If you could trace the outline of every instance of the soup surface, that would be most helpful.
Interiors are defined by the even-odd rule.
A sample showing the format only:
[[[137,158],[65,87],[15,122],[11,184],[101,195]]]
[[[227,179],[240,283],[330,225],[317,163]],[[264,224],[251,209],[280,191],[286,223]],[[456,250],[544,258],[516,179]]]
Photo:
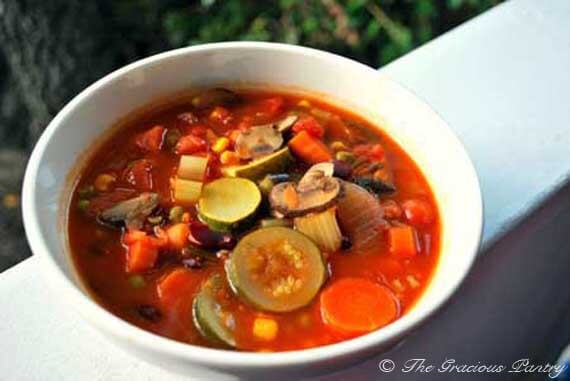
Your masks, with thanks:
[[[96,300],[108,310],[138,327],[179,341],[203,346],[262,352],[303,349],[343,341],[383,327],[404,315],[423,293],[436,266],[439,253],[440,225],[433,194],[418,167],[397,144],[362,118],[317,99],[272,92],[253,92],[210,89],[191,97],[183,97],[167,107],[150,109],[121,126],[90,158],[76,186],[69,211],[68,228],[71,251],[78,273]]]

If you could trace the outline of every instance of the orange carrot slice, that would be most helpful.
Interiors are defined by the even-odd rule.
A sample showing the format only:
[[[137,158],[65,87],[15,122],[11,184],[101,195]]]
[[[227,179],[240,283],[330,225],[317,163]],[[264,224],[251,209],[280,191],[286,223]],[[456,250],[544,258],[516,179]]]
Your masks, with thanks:
[[[308,163],[315,164],[332,160],[331,154],[324,143],[310,135],[307,131],[303,130],[294,136],[289,142],[289,147],[293,152],[297,156]]]
[[[384,326],[394,320],[398,314],[398,306],[395,297],[389,289],[369,280],[361,278],[345,278],[335,282],[321,293],[320,300],[320,308],[323,321],[331,328],[343,334],[352,335],[366,333]]]
[[[167,228],[166,233],[168,237],[168,242],[170,247],[174,249],[180,250],[184,248],[188,243],[188,238],[190,233],[190,229],[188,224],[184,223],[178,223]]]
[[[160,280],[157,286],[157,293],[162,303],[167,306],[175,304],[179,301],[192,298],[192,292],[195,287],[197,287],[200,278],[194,275],[191,271],[181,268],[172,271]]]
[[[126,271],[129,273],[145,271],[151,269],[154,265],[158,256],[158,248],[150,238],[149,236],[136,240],[136,241],[128,246],[127,259],[127,266]]]
[[[415,231],[411,226],[403,225],[405,226],[396,226],[392,227],[388,230],[390,249],[391,254],[400,258],[411,258],[416,256],[417,252],[417,243]]]

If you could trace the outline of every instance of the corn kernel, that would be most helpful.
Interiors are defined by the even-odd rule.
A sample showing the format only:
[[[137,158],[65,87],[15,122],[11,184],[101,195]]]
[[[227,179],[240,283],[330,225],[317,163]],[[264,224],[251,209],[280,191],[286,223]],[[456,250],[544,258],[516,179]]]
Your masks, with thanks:
[[[226,150],[221,153],[220,157],[220,161],[222,165],[235,165],[239,164],[239,157],[236,152]]]
[[[111,190],[112,187],[116,180],[116,177],[112,175],[108,174],[102,174],[98,175],[94,182],[94,186],[96,190],[102,192]]]
[[[255,319],[253,327],[253,335],[257,338],[261,340],[270,341],[275,339],[277,335],[278,331],[278,325],[276,321],[272,319],[268,318],[261,317]]]
[[[224,151],[228,148],[230,142],[228,138],[226,137],[221,137],[217,139],[212,147],[212,150],[217,153],[220,153]]]
[[[340,151],[346,150],[347,147],[346,146],[343,142],[339,141],[334,141],[333,143],[332,141],[331,147],[335,152]]]
[[[305,107],[307,108],[311,106],[310,102],[304,99],[300,101],[296,104],[301,107]]]

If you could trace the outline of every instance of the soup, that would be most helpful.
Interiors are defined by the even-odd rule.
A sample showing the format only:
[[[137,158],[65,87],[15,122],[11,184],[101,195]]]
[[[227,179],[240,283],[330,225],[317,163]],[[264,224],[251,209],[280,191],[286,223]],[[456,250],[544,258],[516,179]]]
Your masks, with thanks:
[[[325,345],[353,338],[387,326],[410,310],[429,283],[439,256],[440,224],[435,199],[425,179],[411,158],[391,139],[361,117],[328,104],[319,99],[276,92],[232,91],[220,88],[207,90],[158,109],[150,109],[123,125],[90,157],[78,180],[69,210],[68,233],[72,256],[79,275],[94,298],[110,312],[143,329],[182,342],[209,347],[262,352],[295,350]]]

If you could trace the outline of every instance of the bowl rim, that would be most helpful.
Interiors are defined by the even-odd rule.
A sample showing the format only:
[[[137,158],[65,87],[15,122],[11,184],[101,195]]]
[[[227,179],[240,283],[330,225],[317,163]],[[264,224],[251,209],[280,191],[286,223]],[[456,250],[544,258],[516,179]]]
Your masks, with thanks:
[[[146,331],[123,320],[109,312],[82,291],[64,272],[52,255],[40,228],[36,209],[36,180],[46,148],[53,143],[52,137],[65,118],[75,107],[88,100],[93,93],[110,82],[142,67],[198,52],[217,52],[236,49],[260,50],[266,52],[279,51],[312,56],[341,65],[351,66],[357,70],[363,70],[375,75],[380,75],[376,69],[344,57],[311,48],[278,43],[258,42],[221,42],[187,47],[168,51],[139,60],[116,70],[93,83],[68,102],[49,124],[36,144],[27,165],[22,192],[22,212],[27,239],[34,254],[42,259],[41,263],[47,268],[46,274],[56,283],[58,292],[63,292],[83,318],[106,332],[123,338],[156,352],[166,352],[178,358],[222,368],[254,368],[263,369],[277,366],[306,364],[333,359],[340,356],[373,350],[376,346],[398,339],[403,333],[410,332],[445,304],[463,281],[471,268],[476,257],[480,244],[483,226],[483,205],[480,185],[475,168],[462,143],[443,118],[422,99],[404,86],[386,77],[382,78],[393,83],[431,110],[449,132],[448,138],[454,141],[464,161],[467,176],[477,185],[476,200],[477,221],[473,222],[472,236],[465,248],[463,265],[460,276],[437,296],[437,300],[426,308],[425,314],[405,315],[386,327],[355,338],[328,345],[307,349],[269,353],[243,352],[203,347],[177,341]]]

